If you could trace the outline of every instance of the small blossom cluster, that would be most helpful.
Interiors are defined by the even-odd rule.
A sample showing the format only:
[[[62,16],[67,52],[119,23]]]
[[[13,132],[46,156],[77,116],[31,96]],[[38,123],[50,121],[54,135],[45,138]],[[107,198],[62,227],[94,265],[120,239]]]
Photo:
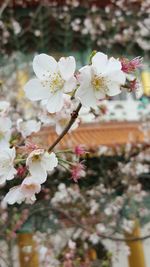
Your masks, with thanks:
[[[48,174],[52,172],[58,164],[62,167],[67,168],[71,174],[71,178],[74,182],[78,182],[81,178],[86,176],[85,168],[81,160],[85,152],[84,146],[77,146],[74,151],[70,151],[61,158],[61,151],[53,152],[51,148],[47,149],[32,143],[27,139],[31,134],[36,133],[41,129],[43,122],[47,122],[52,125],[55,125],[57,134],[63,134],[61,138],[70,130],[76,129],[83,117],[92,116],[96,117],[96,113],[90,111],[97,109],[102,99],[109,97],[115,96],[121,93],[123,87],[128,88],[128,74],[135,72],[140,65],[141,59],[137,58],[131,61],[122,61],[113,57],[109,58],[106,54],[94,51],[91,55],[89,65],[82,66],[77,73],[76,66],[76,62],[74,56],[61,57],[57,62],[54,57],[44,54],[36,55],[33,60],[33,68],[36,78],[31,79],[25,84],[24,89],[25,94],[28,99],[34,102],[40,101],[42,108],[46,111],[39,116],[39,120],[33,119],[24,120],[23,118],[18,118],[16,123],[12,122],[8,115],[8,111],[10,107],[9,103],[5,101],[0,102],[0,180],[0,184],[4,185],[7,180],[12,180],[20,175],[23,179],[21,184],[11,188],[3,200],[9,204],[20,203],[23,201],[30,202],[35,202],[35,195],[41,191],[41,185],[46,182]],[[18,151],[23,144],[23,152]],[[105,113],[103,107],[100,112]],[[60,141],[60,139],[54,146]]]
[[[21,185],[13,187],[4,198],[4,202],[8,202],[6,203],[13,204],[16,202],[20,203],[24,200],[33,202],[35,199],[35,193],[39,193],[41,189],[41,184],[44,183],[47,177],[47,172],[51,172],[57,166],[58,162],[55,153],[49,153],[42,149],[33,149],[26,156],[24,159],[24,155],[17,155],[17,151],[15,147],[16,146],[12,146],[13,142],[13,131],[14,131],[12,123],[8,115],[8,111],[10,107],[8,102],[1,101],[0,104],[0,138],[0,184],[3,185],[5,184],[6,180],[10,180],[14,179],[16,175],[26,176]],[[21,133],[23,139],[31,134],[31,133],[39,131],[41,123],[34,120],[30,120],[26,122],[21,119],[18,119],[16,127],[19,133]]]
[[[131,61],[130,66],[132,62],[132,68],[127,65],[129,65],[128,61],[123,63],[121,60],[112,57],[108,59],[108,56],[100,52],[96,52],[92,57],[91,64],[85,66],[80,69],[78,75],[75,75],[76,65],[75,58],[72,56],[64,58],[65,57],[60,58],[58,62],[51,56],[45,54],[41,54],[35,57],[33,61],[33,69],[35,73],[37,78],[30,80],[25,86],[25,91],[26,97],[33,101],[41,101],[44,103],[46,110],[50,113],[58,113],[57,115],[58,119],[54,118],[62,123],[59,119],[60,114],[59,113],[64,107],[65,111],[63,113],[62,120],[65,120],[68,106],[71,110],[71,104],[69,104],[69,96],[66,100],[66,95],[71,95],[71,98],[75,98],[77,102],[80,101],[83,106],[87,108],[96,108],[100,100],[104,99],[109,96],[111,97],[120,94],[122,87],[133,90],[132,88],[128,88],[127,81],[128,76],[126,71],[128,68],[128,73],[132,73],[136,71],[141,64],[141,59],[137,58]]]
[[[132,152],[132,145],[128,144],[126,149],[122,147],[118,148],[112,152],[112,148],[107,147],[103,148],[103,157],[93,160],[89,159],[86,172],[86,182],[93,183],[92,186],[80,187],[78,183],[73,183],[66,180],[67,172],[62,172],[62,169],[58,168],[57,176],[54,172],[49,182],[48,179],[43,186],[42,194],[49,197],[42,197],[39,203],[35,203],[35,206],[28,205],[29,212],[25,210],[18,218],[14,215],[13,220],[11,220],[12,209],[17,209],[12,205],[11,212],[4,210],[1,217],[3,225],[7,220],[11,226],[11,230],[8,235],[9,238],[14,238],[18,229],[19,229],[28,215],[30,216],[35,212],[41,219],[41,227],[46,225],[44,219],[55,225],[56,229],[53,235],[53,228],[49,228],[45,234],[41,243],[38,248],[40,255],[40,259],[44,266],[60,266],[60,263],[71,264],[75,264],[78,257],[82,263],[87,259],[90,267],[94,260],[98,260],[98,256],[94,249],[101,244],[103,237],[115,237],[121,234],[121,239],[124,232],[131,234],[135,225],[135,219],[138,215],[139,220],[149,216],[149,211],[145,206],[144,198],[149,197],[149,193],[144,190],[144,183],[139,183],[139,176],[143,174],[148,175],[148,169],[139,167],[137,171],[132,164],[128,166],[128,161],[134,162],[135,165],[144,162],[146,153],[147,155],[150,147],[139,145]],[[82,145],[75,148],[76,155],[71,153],[60,159],[68,161],[84,155],[85,149]],[[118,242],[119,246],[116,252],[120,249],[129,255],[129,248],[120,246]],[[81,256],[81,250],[85,256],[83,260]],[[126,166],[131,169],[126,173]],[[60,152],[56,153],[58,160]],[[114,253],[114,248],[108,248]],[[122,157],[126,158],[120,163]],[[147,158],[147,165],[150,159]],[[36,241],[41,238],[36,237]],[[43,235],[38,232],[37,235]],[[55,178],[55,186],[53,182]],[[91,254],[91,246],[93,250]],[[114,241],[113,246],[116,246]],[[8,225],[5,227],[8,229]]]

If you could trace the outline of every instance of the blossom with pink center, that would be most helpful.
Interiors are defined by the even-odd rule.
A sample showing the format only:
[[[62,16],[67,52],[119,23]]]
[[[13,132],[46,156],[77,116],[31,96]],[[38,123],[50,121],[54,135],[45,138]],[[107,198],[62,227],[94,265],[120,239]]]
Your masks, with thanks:
[[[50,153],[49,153],[43,149],[35,149],[37,150],[33,150],[29,155],[26,161],[26,165],[28,168],[32,176],[36,177],[39,183],[41,184],[45,182],[47,178],[47,172],[50,172],[54,170],[58,163],[58,160],[54,152]]]
[[[81,179],[81,177],[85,177],[85,173],[86,175],[85,171],[85,167],[82,163],[78,163],[72,167],[71,172],[72,176],[70,177],[72,178],[74,182],[78,182],[79,179]]]
[[[11,205],[15,203],[21,204],[24,200],[28,203],[33,203],[36,199],[35,194],[40,192],[41,188],[41,185],[37,182],[36,177],[35,177],[29,176],[31,177],[26,177],[20,186],[16,186],[10,189],[8,193],[6,195],[3,200],[4,203],[7,203]]]
[[[83,145],[77,145],[74,150],[74,151],[77,156],[81,156],[85,154],[85,149]]]
[[[137,57],[135,58],[130,61],[128,59],[124,58],[119,61],[121,61],[122,69],[123,72],[128,73],[134,72],[135,70],[141,67],[142,67],[142,59],[141,57]]]
[[[12,148],[7,147],[9,148],[4,147],[4,148],[0,150],[0,184],[3,184],[7,181],[5,180],[10,180],[14,179],[15,175],[16,175],[17,171],[14,167],[14,163],[16,155],[16,151],[14,147]]]

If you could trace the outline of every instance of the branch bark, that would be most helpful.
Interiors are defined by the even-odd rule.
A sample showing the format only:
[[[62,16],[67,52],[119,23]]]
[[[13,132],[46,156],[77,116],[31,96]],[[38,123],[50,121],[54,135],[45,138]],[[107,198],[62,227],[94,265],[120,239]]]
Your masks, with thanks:
[[[82,105],[80,102],[78,106],[77,106],[76,110],[75,110],[72,112],[71,117],[67,125],[63,131],[54,142],[48,149],[48,152],[51,152],[52,150],[61,140],[67,133],[75,121],[78,116],[80,110],[82,106]]]
[[[59,208],[50,206],[45,208],[41,207],[36,210],[33,210],[30,214],[28,218],[28,219],[33,216],[37,213],[49,211],[57,212],[61,214],[65,217],[77,227],[78,227],[84,230],[85,231],[90,232],[91,234],[93,233],[91,229],[91,228],[88,227],[84,225],[78,220],[77,220],[65,211]],[[124,238],[112,236],[104,234],[98,234],[99,237],[103,239],[107,239],[112,241],[125,242],[130,242],[143,241],[150,238],[150,234],[144,235],[146,236],[138,237]]]

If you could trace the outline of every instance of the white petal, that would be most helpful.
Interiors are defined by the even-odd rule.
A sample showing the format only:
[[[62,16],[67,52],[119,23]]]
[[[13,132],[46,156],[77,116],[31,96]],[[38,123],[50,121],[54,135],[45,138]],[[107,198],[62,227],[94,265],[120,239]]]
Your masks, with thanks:
[[[76,88],[77,82],[75,77],[73,75],[69,80],[65,82],[63,89],[64,92],[66,93],[71,92]]]
[[[13,160],[14,160],[16,156],[16,151],[14,146],[13,148],[9,149],[8,152],[10,156],[12,159]]]
[[[84,86],[80,86],[76,92],[75,97],[78,98],[79,98],[79,99],[83,105],[87,107],[91,107],[95,108],[97,105],[97,101],[93,91],[92,87],[87,87],[83,85]]]
[[[54,152],[53,151],[50,155],[48,152],[45,152],[42,158],[42,164],[43,164],[45,169],[48,171],[52,171],[58,164],[58,160]]]
[[[105,68],[104,73],[108,74],[106,75],[113,73],[115,76],[115,72],[117,75],[117,70],[119,74],[120,73],[122,66],[120,61],[112,57],[108,60],[108,63],[106,69]]]
[[[60,58],[59,63],[58,61],[59,70],[63,79],[65,80],[69,80],[74,74],[76,68],[76,64],[75,59],[73,56],[71,56],[67,57],[66,58],[64,57]]]
[[[121,71],[116,71],[114,72],[109,74],[108,79],[112,81],[121,84],[119,85],[124,85],[126,80],[126,76],[125,73],[124,73]]]
[[[85,66],[79,70],[80,74],[78,76],[79,83],[82,85],[83,83],[85,86],[89,86],[91,84],[92,74],[92,70],[93,72],[92,66]]]
[[[95,54],[92,59],[92,65],[97,71],[97,73],[102,73],[104,72],[108,62],[108,58],[106,54],[99,52]]]
[[[51,75],[55,72],[57,67],[57,63],[55,59],[52,57],[45,54],[41,54],[36,56],[35,55],[33,62],[33,69],[37,77],[42,80],[42,79],[46,79],[45,78],[50,76]]]
[[[30,176],[28,177],[26,177],[23,181],[21,185],[21,191],[26,197],[31,198],[35,193],[39,193],[41,190],[41,183],[40,185],[39,181],[37,181],[36,177]],[[28,187],[28,185],[31,185],[31,187]]]
[[[0,114],[3,115],[7,114],[9,110],[10,106],[10,103],[6,101],[0,101]]]
[[[64,128],[66,125],[64,125],[64,127],[60,124],[59,123],[58,121],[56,124],[55,132],[56,130],[57,135],[60,135],[61,133],[64,129]]]
[[[29,170],[32,176],[36,177],[36,179],[37,183],[41,183],[40,184],[45,182],[47,177],[47,173],[45,169],[42,165],[41,162],[35,161],[36,162],[32,162],[30,165],[29,163]]]
[[[20,204],[23,200],[24,202],[25,197],[24,196],[21,192],[20,190],[20,186],[16,186],[12,188],[11,188],[4,198],[3,201],[5,203],[7,203],[11,205],[17,202],[18,203]]]
[[[24,138],[25,138],[30,135],[34,132],[38,132],[39,131],[41,126],[41,122],[37,122],[36,120],[32,120],[24,121],[22,119],[18,119],[17,124],[17,130],[21,133]]]
[[[117,95],[121,93],[120,86],[118,83],[112,82],[109,84],[108,85],[108,90],[107,95],[112,96],[113,96]]]
[[[5,117],[0,117],[0,128],[1,128],[3,132],[8,131],[10,131],[12,124],[11,120],[9,118]]]
[[[24,87],[24,90],[27,98],[33,101],[36,101],[46,99],[49,97],[50,93],[50,87],[49,89],[47,85],[47,87],[42,85],[42,83],[37,79],[33,79],[29,81],[28,81]]]
[[[8,180],[12,180],[17,173],[17,171],[13,166],[11,169],[10,167],[8,174],[7,172],[6,179]]]
[[[53,93],[51,93],[47,103],[46,109],[47,107],[48,112],[53,113],[60,111],[62,109],[64,100],[63,99],[63,94],[62,90],[58,90],[57,92]]]
[[[11,135],[8,136],[7,134],[7,139],[9,140],[1,139],[0,142],[0,149],[7,148],[9,148],[10,144],[9,142],[10,136]],[[6,134],[5,137],[6,139]]]
[[[105,93],[101,90],[98,90],[94,92],[95,95],[97,100],[100,100],[105,98],[106,97]]]
[[[6,175],[4,174],[0,174],[0,185],[3,185],[6,181]]]

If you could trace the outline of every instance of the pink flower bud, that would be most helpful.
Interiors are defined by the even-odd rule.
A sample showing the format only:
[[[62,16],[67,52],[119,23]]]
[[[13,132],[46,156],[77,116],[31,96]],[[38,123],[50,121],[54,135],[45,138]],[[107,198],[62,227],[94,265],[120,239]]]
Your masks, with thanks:
[[[70,177],[72,178],[74,182],[78,182],[79,179],[81,179],[81,177],[85,177],[85,167],[82,163],[78,163],[72,167],[71,172],[72,176]]]
[[[128,59],[124,58],[123,57],[120,61],[122,65],[122,71],[126,73],[130,73],[135,71],[137,69],[141,67],[142,67],[142,59],[141,57],[137,57],[135,58],[130,61]]]
[[[24,176],[26,171],[26,167],[24,166],[19,166],[17,170],[17,175],[20,177]]]
[[[74,150],[74,151],[77,156],[81,156],[81,155],[85,154],[85,149],[83,145],[77,145]]]

